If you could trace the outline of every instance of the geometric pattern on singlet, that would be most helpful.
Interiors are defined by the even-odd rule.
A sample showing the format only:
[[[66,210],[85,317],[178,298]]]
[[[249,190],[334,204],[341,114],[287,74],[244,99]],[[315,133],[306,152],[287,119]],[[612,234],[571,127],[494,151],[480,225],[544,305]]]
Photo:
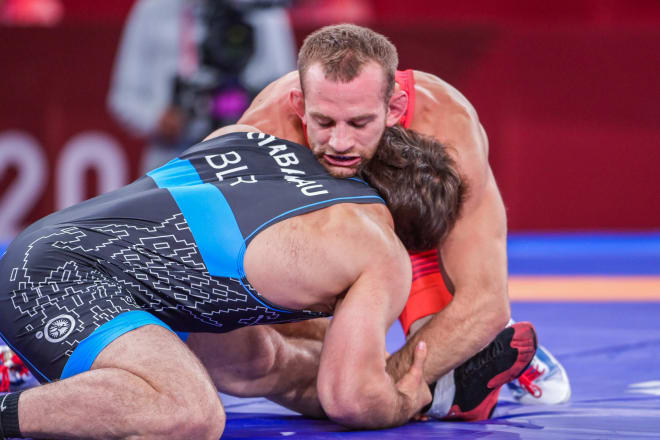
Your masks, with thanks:
[[[243,269],[243,255],[252,238],[265,228],[289,218],[339,203],[384,203],[375,190],[358,179],[336,179],[329,175],[306,147],[262,133],[233,133],[195,145],[167,164],[126,186],[54,213],[32,224],[12,242],[0,262],[0,333],[19,336],[52,328],[47,323],[62,313],[77,317],[75,327],[97,326],[116,315],[117,308],[141,309],[151,313],[178,332],[226,332],[242,326],[296,321],[329,315],[305,310],[292,310],[269,302],[249,285]],[[91,315],[89,307],[99,307]],[[104,302],[103,294],[112,299]]]
[[[258,303],[244,289],[251,289],[251,294],[257,294],[249,285],[237,279],[213,277],[209,275],[187,224],[180,212],[158,224],[147,227],[129,224],[113,223],[83,230],[73,225],[37,238],[28,246],[21,267],[13,268],[9,281],[16,288],[10,291],[11,302],[17,310],[32,317],[49,305],[75,316],[79,327],[100,326],[118,313],[125,303],[126,311],[138,308],[153,313],[178,331],[202,331],[225,332],[235,328],[258,323],[290,322],[291,318]],[[57,249],[58,263],[54,270],[38,271],[48,247]],[[119,277],[113,274],[116,270],[97,270],[78,263],[81,254],[96,259],[99,269],[112,265],[125,276]],[[76,308],[85,306],[92,307],[92,322],[87,322],[76,312]],[[107,294],[121,297],[121,301],[103,302],[103,309],[96,303]],[[43,313],[42,326],[53,315]]]
[[[146,311],[166,324],[174,331],[223,333],[249,325],[292,322],[329,315],[307,310],[292,310],[269,302],[248,283],[243,264],[244,254],[252,239],[263,230],[280,221],[339,203],[384,203],[375,190],[359,179],[333,179],[305,147],[264,134],[234,133],[193,146],[177,158],[126,186],[54,213],[32,224],[16,237],[0,260],[0,335],[47,381],[61,377],[73,353],[95,330],[112,328],[112,321],[122,326],[124,321],[114,319],[126,311]]]

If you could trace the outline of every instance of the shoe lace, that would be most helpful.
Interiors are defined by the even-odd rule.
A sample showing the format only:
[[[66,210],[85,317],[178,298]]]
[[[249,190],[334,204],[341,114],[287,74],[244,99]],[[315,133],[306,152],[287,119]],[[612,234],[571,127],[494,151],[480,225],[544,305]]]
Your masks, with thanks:
[[[541,387],[540,387],[532,382],[545,373],[545,369],[542,370],[538,367],[534,365],[530,365],[530,366],[518,379],[521,386],[535,398],[539,398],[543,395]]]

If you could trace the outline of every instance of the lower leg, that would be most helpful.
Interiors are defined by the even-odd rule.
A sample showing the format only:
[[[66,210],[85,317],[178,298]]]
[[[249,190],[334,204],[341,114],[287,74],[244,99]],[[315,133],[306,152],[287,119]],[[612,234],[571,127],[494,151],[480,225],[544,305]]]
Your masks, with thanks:
[[[20,429],[23,436],[39,438],[164,438],[176,431],[178,417],[174,400],[160,392],[145,380],[123,370],[107,368],[87,372],[65,380],[33,388],[24,392],[21,396],[19,404]]]
[[[173,333],[159,326],[148,325],[129,332],[116,339],[100,352],[89,371],[23,392],[18,403],[18,417],[22,436],[41,438],[104,438],[116,439],[181,438],[218,439],[224,428],[224,412],[214,386],[199,361]]]

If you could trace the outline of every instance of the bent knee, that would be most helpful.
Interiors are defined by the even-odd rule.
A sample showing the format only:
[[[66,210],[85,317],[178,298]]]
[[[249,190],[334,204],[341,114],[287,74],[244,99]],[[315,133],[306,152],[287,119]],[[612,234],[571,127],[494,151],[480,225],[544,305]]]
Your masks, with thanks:
[[[205,415],[188,413],[186,419],[182,434],[179,438],[186,439],[201,439],[216,440],[220,438],[224,431],[226,423],[226,416],[221,407],[220,410],[215,412],[209,413]]]
[[[226,422],[226,416],[216,392],[216,398],[212,399],[200,397],[196,402],[191,402],[188,398],[188,403],[183,406],[179,399],[172,399],[167,403],[173,410],[167,412],[158,420],[154,420],[154,431],[156,438],[179,439],[204,439],[215,440],[219,439],[224,430]]]

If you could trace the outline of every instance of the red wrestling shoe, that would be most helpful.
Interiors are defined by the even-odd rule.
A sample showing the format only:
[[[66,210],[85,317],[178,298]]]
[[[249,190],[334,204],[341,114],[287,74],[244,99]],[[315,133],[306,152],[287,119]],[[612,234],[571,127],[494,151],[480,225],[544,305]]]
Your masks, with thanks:
[[[454,400],[448,414],[443,420],[477,421],[489,419],[495,408],[502,386],[519,377],[532,361],[537,349],[537,339],[533,324],[526,322],[519,322],[505,329],[483,350],[455,369],[454,378],[456,389]]]

